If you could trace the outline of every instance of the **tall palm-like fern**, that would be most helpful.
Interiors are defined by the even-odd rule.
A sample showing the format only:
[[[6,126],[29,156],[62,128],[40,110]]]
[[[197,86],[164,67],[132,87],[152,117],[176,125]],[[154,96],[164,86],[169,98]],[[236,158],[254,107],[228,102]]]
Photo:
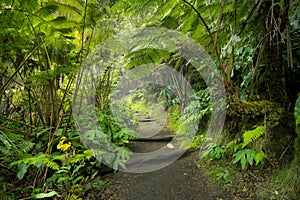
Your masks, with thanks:
[[[222,8],[222,2],[218,1],[195,0],[191,1],[177,0],[170,0],[166,1],[162,0],[145,0],[141,1],[127,0],[119,0],[113,8],[127,17],[132,15],[137,16],[142,16],[144,17],[143,21],[145,25],[161,25],[172,29],[176,29],[184,33],[190,32],[192,38],[197,40],[204,46],[210,46],[211,50],[214,43],[210,39],[215,37],[216,32],[218,31],[218,42],[220,46],[224,45],[230,38],[234,34],[241,34],[245,26],[245,22],[250,23],[251,19],[253,19],[254,12],[249,13],[252,16],[248,16],[249,10],[254,10],[255,6],[255,1],[240,1],[234,0],[225,2]],[[222,20],[220,24],[217,23],[220,17]],[[223,10],[221,16],[220,14],[221,8]],[[212,37],[208,36],[213,33]]]

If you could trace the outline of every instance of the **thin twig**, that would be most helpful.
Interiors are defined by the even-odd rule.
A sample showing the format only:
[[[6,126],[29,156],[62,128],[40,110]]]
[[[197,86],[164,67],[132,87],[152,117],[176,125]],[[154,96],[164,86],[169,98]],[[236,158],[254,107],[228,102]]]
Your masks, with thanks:
[[[291,144],[292,144],[293,140],[292,139],[281,155],[279,159],[280,160],[281,160],[287,151]]]
[[[5,119],[3,120],[11,121],[18,124],[26,126],[32,128],[37,128],[35,126],[27,124],[23,122],[12,119],[4,116],[0,116],[0,118]]]

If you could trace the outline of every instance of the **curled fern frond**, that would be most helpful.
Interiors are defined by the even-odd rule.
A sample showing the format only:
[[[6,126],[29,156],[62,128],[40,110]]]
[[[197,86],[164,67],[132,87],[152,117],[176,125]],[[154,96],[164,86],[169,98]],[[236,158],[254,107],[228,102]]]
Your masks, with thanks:
[[[256,140],[261,136],[263,135],[265,131],[265,127],[263,126],[259,126],[257,127],[253,130],[247,131],[243,134],[243,141],[242,148],[243,148],[252,142]]]

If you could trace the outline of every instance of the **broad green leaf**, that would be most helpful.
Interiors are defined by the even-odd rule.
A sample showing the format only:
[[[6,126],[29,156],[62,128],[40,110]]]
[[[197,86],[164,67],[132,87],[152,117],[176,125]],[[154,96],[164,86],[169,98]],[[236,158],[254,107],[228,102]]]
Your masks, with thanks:
[[[18,167],[18,171],[17,175],[18,179],[21,179],[19,180],[23,179],[24,176],[27,171],[28,167],[25,163],[24,164],[23,162],[19,164]]]
[[[47,127],[45,128],[40,131],[34,134],[36,134],[36,137],[38,137],[45,132],[46,132],[52,129],[54,127]]]
[[[32,198],[41,199],[55,196],[55,195],[59,196],[57,192],[53,191],[52,192],[46,193],[41,193],[33,195]]]
[[[263,160],[266,156],[264,152],[262,151],[261,151],[257,153],[255,157],[256,165],[261,162],[263,161]]]
[[[248,153],[247,151],[247,159],[248,163],[252,166],[253,165],[253,161],[255,157],[255,152],[251,150],[250,149]]]
[[[243,171],[246,167],[246,161],[247,163],[245,156],[246,155],[244,155],[241,160],[241,164]]]
[[[62,134],[64,130],[65,129],[61,128],[57,130],[54,134],[57,136],[62,136]]]

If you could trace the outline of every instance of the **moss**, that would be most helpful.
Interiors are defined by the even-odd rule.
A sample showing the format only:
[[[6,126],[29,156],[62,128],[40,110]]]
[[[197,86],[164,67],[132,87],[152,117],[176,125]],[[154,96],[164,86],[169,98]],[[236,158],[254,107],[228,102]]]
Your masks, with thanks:
[[[262,117],[266,116],[268,121],[273,122],[278,122],[281,118],[284,112],[284,108],[280,107],[278,104],[268,101],[264,100],[260,101],[254,101],[252,102],[240,100],[237,96],[230,96],[232,97],[228,97],[228,102],[229,106],[228,115],[232,118],[241,118],[247,116],[249,116],[253,118]]]
[[[233,139],[239,139],[245,131],[252,130],[255,126],[260,125],[266,125],[268,132],[279,124],[284,115],[284,108],[280,107],[279,105],[269,101],[264,100],[260,101],[254,101],[252,102],[240,100],[240,98],[235,95],[230,95],[227,100],[229,107],[226,117],[225,129],[227,133],[228,141],[230,141]],[[267,140],[267,135],[265,135],[265,136]]]

